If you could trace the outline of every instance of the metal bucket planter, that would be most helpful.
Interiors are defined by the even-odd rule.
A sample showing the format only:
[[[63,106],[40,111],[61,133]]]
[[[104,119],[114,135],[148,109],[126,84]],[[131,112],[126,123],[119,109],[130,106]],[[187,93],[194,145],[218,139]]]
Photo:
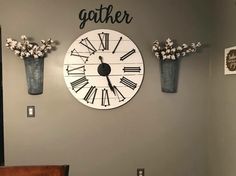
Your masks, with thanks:
[[[38,95],[43,93],[43,78],[44,62],[44,58],[39,58],[27,57],[29,58],[24,58],[24,62],[25,66],[26,77],[28,89],[28,93],[32,95]]]
[[[178,73],[179,71],[179,63],[178,59],[176,60],[167,59],[165,60],[160,59],[160,63],[161,79],[161,86],[162,92],[170,93],[174,93],[177,92]]]

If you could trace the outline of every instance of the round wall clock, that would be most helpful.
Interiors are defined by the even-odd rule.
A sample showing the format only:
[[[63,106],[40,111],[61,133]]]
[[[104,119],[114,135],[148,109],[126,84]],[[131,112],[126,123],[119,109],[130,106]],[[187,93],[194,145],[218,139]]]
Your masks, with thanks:
[[[72,95],[80,102],[87,106],[98,109],[110,109],[118,107],[126,103],[133,98],[139,89],[142,83],[144,72],[144,66],[141,54],[137,46],[128,37],[121,33],[113,30],[103,29],[99,29],[90,31],[78,37],[69,48],[66,54],[64,62],[64,78],[67,86]]]

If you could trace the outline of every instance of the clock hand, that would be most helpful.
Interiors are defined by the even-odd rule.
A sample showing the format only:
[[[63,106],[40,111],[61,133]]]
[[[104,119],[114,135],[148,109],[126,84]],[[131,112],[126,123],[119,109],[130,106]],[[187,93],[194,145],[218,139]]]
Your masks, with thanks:
[[[102,56],[99,56],[99,59],[103,65],[103,58]],[[105,66],[103,66],[103,67],[104,67]]]
[[[108,84],[108,85],[110,89],[114,94],[115,96],[115,92],[114,87],[113,87],[108,75],[109,75],[110,72],[109,70],[109,73],[103,75],[101,76],[106,76],[106,77]],[[102,67],[102,68],[106,70],[105,63],[103,63],[103,59],[102,56],[99,56],[99,60],[101,61]]]
[[[108,83],[108,85],[110,89],[114,94],[115,96],[115,91],[113,86],[112,85],[110,80],[108,76],[106,76]]]

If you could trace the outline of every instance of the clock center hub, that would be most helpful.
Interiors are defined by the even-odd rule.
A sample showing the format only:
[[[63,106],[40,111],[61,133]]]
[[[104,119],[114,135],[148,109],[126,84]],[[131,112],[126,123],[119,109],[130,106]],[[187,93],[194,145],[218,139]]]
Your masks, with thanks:
[[[108,76],[110,74],[111,70],[111,68],[109,64],[105,63],[101,63],[98,67],[97,70],[100,76]]]

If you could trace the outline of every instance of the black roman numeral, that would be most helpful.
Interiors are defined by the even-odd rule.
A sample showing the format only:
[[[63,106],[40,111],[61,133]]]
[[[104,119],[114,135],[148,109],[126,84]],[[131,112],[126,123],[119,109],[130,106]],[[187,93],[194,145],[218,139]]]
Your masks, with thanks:
[[[72,82],[71,81],[72,91],[73,89],[76,93],[88,84],[88,79],[84,76],[80,78]]]
[[[96,49],[93,45],[88,38],[84,38],[86,39],[83,39],[79,42],[87,48],[90,55],[94,54],[97,50]]]
[[[119,101],[120,102],[125,100],[125,97],[123,95],[116,86],[113,86],[115,94],[117,97]]]
[[[103,89],[102,92],[102,98],[101,102],[102,100],[101,105],[107,107],[105,106],[110,106],[109,95],[108,94],[108,90],[107,89]]]
[[[96,96],[97,90],[98,89],[94,86],[91,86],[85,96],[84,99],[87,103],[89,103],[93,104]]]
[[[87,60],[88,62],[88,56],[81,55],[76,49],[73,49],[71,52],[71,56],[76,56],[81,58],[84,63],[86,63]]]
[[[101,42],[100,47],[99,45],[99,50],[105,51],[103,50],[109,50],[109,33],[107,33],[101,32],[103,33],[98,33],[99,38]]]
[[[134,83],[134,82],[130,80],[125,77],[123,77],[120,79],[120,83],[121,83],[134,90],[137,86],[137,83]]]
[[[120,43],[122,39],[122,38],[121,36],[115,47],[113,51],[111,52],[114,54],[116,52],[117,48]]]
[[[120,58],[121,61],[125,60],[127,58],[133,54],[135,53],[135,49],[133,49],[127,53]]]
[[[74,67],[69,65],[68,64],[66,70],[68,75],[84,75],[85,73],[85,66]]]
[[[141,68],[139,67],[124,67],[123,70],[125,72],[140,72],[141,70]]]

